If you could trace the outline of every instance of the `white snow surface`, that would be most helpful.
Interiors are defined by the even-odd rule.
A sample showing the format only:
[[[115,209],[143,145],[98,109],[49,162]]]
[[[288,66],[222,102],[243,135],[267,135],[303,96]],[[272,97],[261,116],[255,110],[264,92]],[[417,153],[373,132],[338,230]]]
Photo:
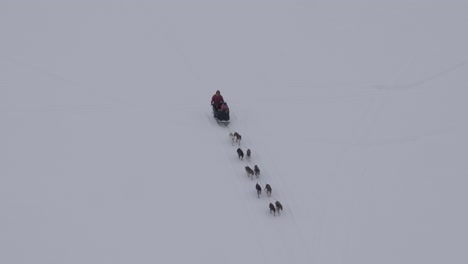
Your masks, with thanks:
[[[0,2],[0,168],[0,264],[234,263],[405,264],[468,263],[467,157],[468,109],[468,2],[460,0],[328,1],[202,1],[4,0]],[[210,98],[218,88],[232,109],[229,129],[218,125],[211,116]],[[244,136],[240,147],[252,149],[252,161],[240,161],[228,135],[233,130]],[[272,184],[273,196],[256,198],[256,182]],[[246,178],[244,166],[257,164],[263,172],[259,180]],[[279,217],[270,215],[267,204],[279,200],[285,208]]]

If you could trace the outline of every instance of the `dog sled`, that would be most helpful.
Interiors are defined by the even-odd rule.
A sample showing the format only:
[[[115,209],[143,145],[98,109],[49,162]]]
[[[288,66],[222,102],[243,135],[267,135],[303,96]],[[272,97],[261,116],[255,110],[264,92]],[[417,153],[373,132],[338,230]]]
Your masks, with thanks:
[[[217,122],[221,124],[227,124],[231,121],[230,120],[229,112],[219,111],[213,111],[214,117]]]
[[[216,121],[221,124],[228,124],[230,121],[230,117],[229,110],[225,110],[217,109],[213,108],[213,114]]]

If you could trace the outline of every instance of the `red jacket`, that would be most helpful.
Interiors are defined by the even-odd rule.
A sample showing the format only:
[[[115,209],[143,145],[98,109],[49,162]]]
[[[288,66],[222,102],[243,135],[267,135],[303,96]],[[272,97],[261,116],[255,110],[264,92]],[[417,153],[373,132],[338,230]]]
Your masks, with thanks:
[[[220,102],[224,102],[224,100],[222,96],[223,95],[215,95],[217,94],[213,95],[212,99],[211,104],[217,107],[219,106]]]

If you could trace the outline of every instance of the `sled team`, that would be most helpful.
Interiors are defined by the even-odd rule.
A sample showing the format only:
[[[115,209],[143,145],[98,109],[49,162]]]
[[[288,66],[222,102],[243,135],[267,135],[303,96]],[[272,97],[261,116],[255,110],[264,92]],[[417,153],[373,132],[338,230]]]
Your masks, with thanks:
[[[214,118],[218,121],[225,122],[229,122],[229,108],[219,90],[212,96],[211,105],[213,110]],[[239,147],[237,150],[238,158],[242,161],[244,157],[244,152],[240,147],[242,136],[237,132],[231,133],[229,135],[233,146],[236,142]],[[255,164],[253,169],[249,166],[245,166],[245,170],[248,176],[253,180],[253,175],[258,179],[260,175],[260,168]],[[276,201],[275,204],[269,203],[270,214],[276,215],[276,213],[280,214],[280,210],[284,210],[282,204],[278,201]],[[266,192],[268,197],[271,197],[272,193],[272,189],[270,184],[266,184],[264,189]],[[262,188],[258,182],[257,182],[255,187],[257,192],[257,197],[260,198],[262,190]],[[251,150],[247,149],[246,153],[246,157],[249,162],[251,159]]]

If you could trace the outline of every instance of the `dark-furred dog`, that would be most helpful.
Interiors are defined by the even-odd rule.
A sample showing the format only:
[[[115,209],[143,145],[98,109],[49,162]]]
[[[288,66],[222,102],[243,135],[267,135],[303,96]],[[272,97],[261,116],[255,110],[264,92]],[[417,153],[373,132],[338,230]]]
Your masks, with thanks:
[[[256,177],[259,178],[260,174],[260,170],[256,164],[254,167],[254,172]]]
[[[245,166],[245,169],[248,177],[251,177],[252,181],[253,179],[254,172],[249,166]]]
[[[251,150],[249,149],[248,148],[246,154],[247,160],[250,160],[251,158]]]
[[[271,195],[272,189],[270,185],[268,184],[266,184],[265,189],[268,197],[272,196]]]
[[[276,211],[275,206],[271,203],[269,205],[270,213],[271,215],[272,211],[275,217]]]
[[[279,215],[280,213],[280,209],[282,212],[283,208],[282,204],[278,201],[275,202],[277,212],[278,212]]]
[[[256,188],[258,199],[260,197],[262,189],[260,185],[258,183],[256,184]]]
[[[243,160],[244,154],[241,148],[238,148],[237,150],[238,158],[241,160]]]

